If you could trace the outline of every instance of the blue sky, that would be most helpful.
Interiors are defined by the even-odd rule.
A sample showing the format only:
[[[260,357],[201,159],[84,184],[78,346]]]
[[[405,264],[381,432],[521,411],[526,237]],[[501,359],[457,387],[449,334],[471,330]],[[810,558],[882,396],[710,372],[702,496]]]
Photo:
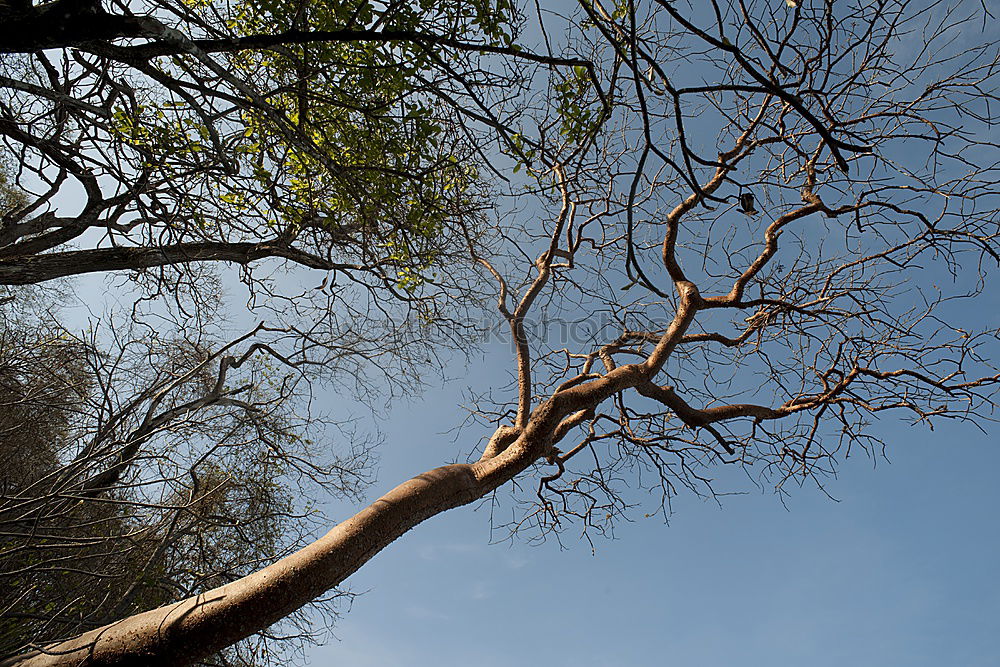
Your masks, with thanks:
[[[857,455],[847,460],[827,487],[836,502],[812,488],[798,489],[786,503],[747,482],[728,485],[747,494],[724,498],[721,504],[681,495],[669,525],[638,513],[637,521],[620,527],[615,540],[595,540],[595,551],[570,528],[564,533],[564,551],[553,541],[536,547],[520,542],[491,544],[489,508],[463,508],[429,520],[393,544],[348,581],[350,590],[363,593],[335,629],[335,639],[308,652],[312,663],[361,667],[534,664],[588,666],[667,664],[691,666],[856,665],[1000,666],[1000,580],[997,576],[1000,490],[995,480],[1000,463],[996,440],[970,429],[937,424],[935,431],[885,422],[890,462]],[[471,369],[470,378],[456,380],[395,412],[383,426],[386,434],[378,483],[372,488],[372,498],[412,474],[451,460],[471,444],[442,433],[461,422],[462,388],[504,372],[498,354]],[[333,518],[342,518],[351,508],[332,506]]]

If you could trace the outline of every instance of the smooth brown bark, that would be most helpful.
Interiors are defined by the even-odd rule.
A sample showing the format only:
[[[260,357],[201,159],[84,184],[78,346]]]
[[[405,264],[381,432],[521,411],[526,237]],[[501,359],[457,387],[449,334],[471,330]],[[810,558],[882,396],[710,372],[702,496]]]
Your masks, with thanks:
[[[491,474],[464,463],[431,470],[398,486],[371,505],[303,549],[247,577],[185,601],[139,614],[43,650],[1,664],[5,665],[177,665],[191,663],[268,626],[343,581],[389,543],[426,518],[477,499],[499,480],[495,465]]]

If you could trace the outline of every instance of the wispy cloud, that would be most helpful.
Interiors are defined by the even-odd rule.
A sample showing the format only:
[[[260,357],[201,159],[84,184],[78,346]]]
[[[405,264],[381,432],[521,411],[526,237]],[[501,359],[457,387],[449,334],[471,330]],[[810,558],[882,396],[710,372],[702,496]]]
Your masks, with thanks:
[[[472,543],[457,543],[450,543],[440,544],[432,543],[422,545],[416,549],[418,557],[424,560],[433,561],[446,556],[451,555],[471,554],[482,551],[484,545]]]
[[[516,570],[525,567],[530,562],[528,558],[522,555],[512,553],[505,555],[504,562],[507,568]]]
[[[475,581],[471,587],[470,596],[472,600],[484,600],[493,597],[493,593],[490,584],[485,581]]]
[[[404,610],[407,616],[419,620],[442,621],[446,621],[451,619],[450,615],[440,611],[419,605],[407,605]]]

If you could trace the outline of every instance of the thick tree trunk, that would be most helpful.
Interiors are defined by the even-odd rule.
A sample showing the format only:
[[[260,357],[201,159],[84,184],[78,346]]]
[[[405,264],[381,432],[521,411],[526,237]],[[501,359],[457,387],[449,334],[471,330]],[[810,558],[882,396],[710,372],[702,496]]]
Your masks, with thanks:
[[[430,516],[467,503],[481,496],[485,490],[472,465],[454,465],[431,470],[402,484],[307,547],[270,566],[237,581],[178,603],[142,613],[26,656],[2,664],[34,666],[51,665],[185,665],[232,644],[277,621],[338,584],[400,535]]]
[[[431,470],[403,483],[307,547],[247,577],[178,603],[141,613],[53,646],[3,662],[0,667],[83,666],[123,666],[184,665],[212,654],[272,624],[337,585],[398,537],[429,517],[476,500],[525,469],[535,457],[523,443],[493,459],[475,464],[455,464]]]

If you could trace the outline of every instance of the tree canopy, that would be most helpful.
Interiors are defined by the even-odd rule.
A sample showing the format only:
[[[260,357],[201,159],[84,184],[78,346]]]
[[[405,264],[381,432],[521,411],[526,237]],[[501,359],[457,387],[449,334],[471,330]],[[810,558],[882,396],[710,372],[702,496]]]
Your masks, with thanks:
[[[792,482],[821,484],[851,450],[882,453],[873,422],[894,415],[928,426],[946,418],[987,425],[996,403],[998,333],[967,317],[1000,265],[995,106],[1000,54],[983,5],[951,7],[943,2],[713,2],[694,7],[663,0],[518,6],[508,2],[401,3],[213,2],[118,4],[61,0],[38,6],[3,5],[0,131],[13,164],[11,202],[0,226],[0,284],[29,285],[89,272],[132,272],[152,310],[136,310],[140,323],[168,308],[186,342],[157,340],[122,396],[112,376],[89,369],[86,382],[58,379],[37,406],[16,394],[14,420],[49,423],[61,449],[31,444],[46,472],[30,472],[5,499],[34,506],[38,476],[116,494],[131,463],[253,442],[234,454],[233,467],[205,470],[254,520],[267,516],[226,480],[283,433],[281,409],[262,427],[266,406],[294,405],[295,384],[276,384],[267,363],[305,381],[323,381],[346,371],[362,383],[377,375],[399,387],[431,374],[442,346],[467,347],[482,321],[503,325],[512,344],[512,381],[483,377],[462,450],[474,455],[407,480],[320,537],[266,567],[222,568],[235,576],[187,581],[165,599],[148,600],[93,629],[11,658],[10,664],[176,664],[205,660],[335,589],[382,548],[430,516],[481,499],[519,480],[510,532],[546,535],[571,523],[601,533],[632,512],[629,487],[653,490],[664,513],[677,492],[714,495],[713,470],[733,466],[784,494]],[[217,285],[196,267],[235,262],[262,323],[243,337],[201,345]],[[65,383],[115,398],[102,422],[119,430],[100,458],[88,455],[101,425],[76,433],[61,411]],[[195,409],[220,408],[231,425],[202,430],[177,417]],[[574,322],[576,335],[552,337],[530,323],[542,320]],[[44,491],[59,531],[68,516],[60,491]],[[202,528],[199,542],[219,556],[230,539]],[[121,517],[99,516],[95,530],[124,532]],[[326,272],[320,289],[301,288],[310,270]],[[186,510],[210,501],[189,485]],[[19,351],[33,339],[20,332],[7,347]],[[30,543],[15,547],[31,557],[44,550]]]

